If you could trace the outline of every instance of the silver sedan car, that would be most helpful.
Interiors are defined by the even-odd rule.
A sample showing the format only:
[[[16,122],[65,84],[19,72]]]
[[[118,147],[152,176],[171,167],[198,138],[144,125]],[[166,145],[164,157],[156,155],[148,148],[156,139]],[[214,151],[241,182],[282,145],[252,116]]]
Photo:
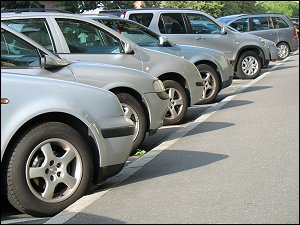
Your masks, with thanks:
[[[98,63],[78,62],[71,62],[61,59],[31,39],[4,24],[1,24],[1,70],[7,72],[13,72],[36,76],[40,76],[80,82],[109,90],[116,94],[124,109],[126,116],[134,122],[135,126],[135,135],[132,153],[134,153],[145,138],[146,131],[152,134],[156,132],[158,128],[162,126],[164,117],[169,107],[169,97],[161,81],[147,73],[132,69],[119,66]],[[96,103],[95,107],[100,108],[107,106]]]
[[[183,45],[172,43],[163,37],[146,27],[134,21],[113,16],[107,16],[87,15],[86,17],[93,19],[108,26],[142,47],[167,53],[181,57],[186,59],[193,63],[198,69],[204,81],[203,99],[198,103],[204,104],[213,102],[221,90],[231,85],[232,83],[234,72],[233,67],[230,63],[225,54],[219,51],[212,49],[195,46]]]
[[[163,81],[165,87],[170,97],[170,107],[164,118],[164,125],[179,124],[186,114],[187,108],[201,101],[203,90],[203,81],[198,70],[195,65],[187,60],[168,54],[140,47],[133,42],[118,33],[112,29],[91,19],[79,15],[54,12],[25,12],[21,11],[20,13],[1,13],[1,21],[30,37],[51,51],[68,60],[77,60],[113,64],[147,72]]]
[[[120,103],[114,94],[106,90],[78,83],[40,77],[28,76],[21,73],[6,73],[2,71],[1,78],[1,194],[5,195],[13,206],[20,211],[35,216],[52,216],[58,213],[87,193],[93,183],[97,184],[117,174],[122,170],[131,151],[134,137],[134,126],[131,120],[126,118]],[[53,64],[49,69],[56,69]],[[95,107],[95,105],[101,105],[106,107]]]

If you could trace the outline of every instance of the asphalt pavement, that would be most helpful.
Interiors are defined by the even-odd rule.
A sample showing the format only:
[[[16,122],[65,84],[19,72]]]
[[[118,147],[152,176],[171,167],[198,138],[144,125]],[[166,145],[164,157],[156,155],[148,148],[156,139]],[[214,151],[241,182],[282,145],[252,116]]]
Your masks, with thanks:
[[[259,77],[235,94],[225,98],[217,105],[209,108],[193,122],[179,128],[163,142],[142,157],[135,160],[124,168],[122,172],[108,181],[91,195],[87,195],[65,210],[45,223],[88,224],[118,224],[131,223],[150,224],[213,223],[250,224],[254,223],[277,224],[299,224],[299,57],[298,53],[286,59],[284,63]]]
[[[299,224],[299,51],[286,60],[275,65],[271,63],[272,67],[256,79],[252,81],[246,80],[234,80],[234,86],[223,89],[215,103],[208,105],[194,106],[189,109],[186,119],[181,125],[164,127],[160,129],[157,135],[146,137],[143,148],[150,151],[142,157],[130,157],[126,166],[118,175],[108,180],[91,194],[83,197],[65,210],[53,217],[40,219],[24,215],[8,215],[0,222],[4,224],[14,223],[79,224],[118,224],[133,223],[148,224],[152,223],[169,224],[192,223],[196,224],[211,223],[234,223]]]

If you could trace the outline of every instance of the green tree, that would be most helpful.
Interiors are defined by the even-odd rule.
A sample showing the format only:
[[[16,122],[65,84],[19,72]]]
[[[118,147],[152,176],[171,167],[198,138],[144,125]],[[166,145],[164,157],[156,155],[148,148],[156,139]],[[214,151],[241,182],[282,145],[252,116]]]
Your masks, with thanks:
[[[237,14],[243,14],[256,13],[260,13],[264,11],[259,7],[256,6],[256,1],[221,1],[221,2],[223,5],[222,11],[220,16],[232,15]]]
[[[37,8],[41,7],[41,4],[37,1],[1,1],[1,9],[9,9],[26,8]]]
[[[130,8],[134,8],[134,5],[135,1],[100,1],[102,6],[104,10],[112,9],[116,9],[120,8],[123,9]]]
[[[95,9],[101,6],[101,1],[60,1],[59,6],[61,8],[67,11],[74,13],[82,13],[82,12]]]
[[[220,2],[222,1],[166,1],[163,3],[163,7],[172,8],[188,8],[198,10],[200,10],[209,14],[215,17],[217,17],[221,15],[222,11],[223,3]]]
[[[257,1],[256,5],[257,7],[261,7],[266,13],[280,13],[285,14],[290,17],[299,17],[299,3],[298,3],[294,1]]]
[[[159,8],[161,6],[162,2],[163,1],[144,1],[142,7],[143,8]]]

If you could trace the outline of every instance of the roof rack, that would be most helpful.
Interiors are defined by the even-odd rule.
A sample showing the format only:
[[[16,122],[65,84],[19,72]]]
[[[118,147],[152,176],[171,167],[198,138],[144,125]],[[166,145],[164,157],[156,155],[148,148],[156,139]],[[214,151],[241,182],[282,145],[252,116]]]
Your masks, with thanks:
[[[52,12],[67,13],[72,14],[71,12],[60,9],[50,8],[20,8],[16,9],[5,9],[1,10],[1,13],[6,13],[13,12],[17,13],[28,12]]]

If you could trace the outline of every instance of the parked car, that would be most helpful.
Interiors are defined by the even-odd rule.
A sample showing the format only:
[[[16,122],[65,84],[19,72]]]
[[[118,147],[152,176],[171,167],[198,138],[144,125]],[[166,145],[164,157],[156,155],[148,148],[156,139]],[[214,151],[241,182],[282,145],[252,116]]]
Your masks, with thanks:
[[[91,86],[72,82],[34,76],[28,76],[21,73],[8,73],[1,71],[1,189],[2,195],[6,196],[11,204],[20,211],[35,216],[53,216],[90,191],[92,183],[97,184],[115,175],[121,171],[131,151],[134,137],[134,126],[131,120],[125,117],[123,110],[116,96],[111,92]],[[50,69],[56,69],[56,65],[44,61],[43,65]],[[101,104],[106,107],[94,107]]]
[[[297,29],[286,15],[282,14],[268,13],[262,14],[243,14],[226,16],[218,18],[219,21],[234,28],[239,31],[242,32],[253,34],[272,41],[275,43],[279,50],[279,58],[284,59],[290,55],[290,52],[296,51],[298,49],[299,39]]]
[[[151,134],[156,132],[158,128],[162,127],[164,117],[169,106],[169,97],[161,81],[147,73],[132,69],[119,66],[98,63],[78,62],[71,62],[61,59],[28,37],[1,23],[1,71],[20,73],[36,76],[41,76],[79,82],[95,86],[108,90],[116,94],[124,109],[125,115],[133,121],[135,125],[135,135],[132,153],[136,151],[138,147],[143,141],[147,131]],[[106,106],[99,103],[94,106],[100,109]],[[42,63],[46,60],[46,66]]]
[[[266,45],[269,50],[269,56],[271,60],[272,58],[272,62],[273,61],[279,60],[279,50],[274,42],[264,38],[260,37],[261,41]],[[227,29],[229,29],[234,32],[240,33],[240,32],[233,28],[229,26],[226,26]],[[263,68],[265,68],[269,65],[270,61],[267,61],[263,66]],[[248,34],[246,35],[250,35],[252,34]]]
[[[77,60],[106,63],[127,67],[149,73],[162,81],[170,98],[170,106],[164,118],[164,125],[179,124],[186,114],[188,107],[197,103],[202,99],[203,87],[203,80],[198,70],[195,65],[187,60],[168,54],[140,47],[112,29],[91,19],[83,17],[82,15],[50,12],[20,12],[16,13],[1,13],[1,21],[30,37],[51,51],[68,60]]]
[[[83,15],[89,18],[93,19],[115,30],[138,45],[142,47],[167,53],[181,57],[186,59],[193,63],[198,69],[204,81],[204,89],[202,99],[199,103],[204,104],[213,102],[221,90],[231,85],[234,73],[232,66],[225,55],[221,52],[211,49],[192,46],[174,44],[149,29],[143,25],[133,21],[114,16]]]
[[[232,31],[225,26],[213,17],[199,10],[187,9],[167,9],[163,8],[153,9],[124,10],[122,17],[128,19],[138,22],[148,27],[152,30],[167,38],[174,43],[204,47],[215,49],[224,53],[233,65],[236,76],[243,79],[255,79],[260,73],[262,68],[271,61],[276,59],[270,59],[270,54],[267,46],[261,39],[253,35],[250,36]]]

